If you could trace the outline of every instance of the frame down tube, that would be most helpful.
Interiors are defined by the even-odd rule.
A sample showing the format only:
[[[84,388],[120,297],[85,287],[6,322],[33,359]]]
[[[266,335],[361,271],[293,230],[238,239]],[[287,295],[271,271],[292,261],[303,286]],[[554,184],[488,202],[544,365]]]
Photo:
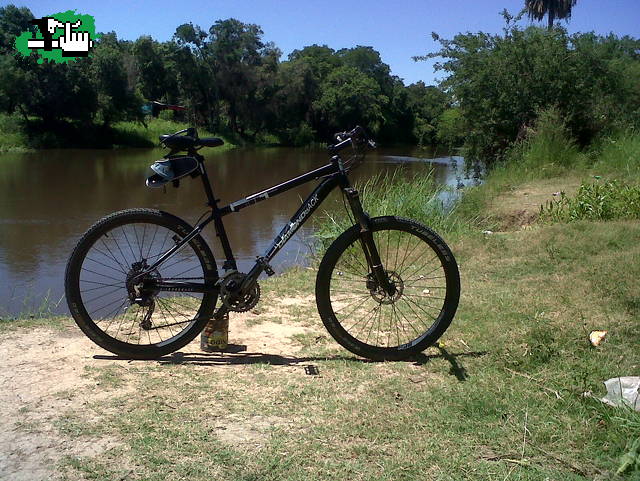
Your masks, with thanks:
[[[319,184],[307,198],[274,240],[263,256],[254,266],[247,276],[247,279],[256,279],[263,271],[265,266],[281,249],[305,222],[308,218],[325,199],[329,194],[340,182],[339,178],[341,174],[334,174]]]

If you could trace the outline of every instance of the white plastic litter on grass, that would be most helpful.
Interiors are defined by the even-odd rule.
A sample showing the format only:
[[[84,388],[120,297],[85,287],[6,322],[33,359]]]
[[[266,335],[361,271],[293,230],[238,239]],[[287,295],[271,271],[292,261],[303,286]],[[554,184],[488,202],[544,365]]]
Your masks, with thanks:
[[[618,407],[627,406],[637,411],[640,411],[640,377],[636,376],[621,377],[611,378],[604,382],[607,389],[607,395],[601,399],[601,401],[612,406]]]

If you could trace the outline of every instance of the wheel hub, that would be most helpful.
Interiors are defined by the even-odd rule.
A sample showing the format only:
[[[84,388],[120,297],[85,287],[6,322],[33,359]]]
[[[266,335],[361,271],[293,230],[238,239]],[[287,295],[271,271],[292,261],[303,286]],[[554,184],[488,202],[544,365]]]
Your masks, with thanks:
[[[145,281],[155,280],[159,280],[161,277],[158,271],[155,269],[141,276],[140,274],[148,270],[149,267],[145,259],[141,261],[133,263],[126,277],[125,284],[131,304],[137,304],[144,307],[152,306],[155,298],[159,292],[159,289],[149,289],[144,287]]]
[[[393,292],[390,296],[381,285],[380,286],[373,273],[368,274],[366,283],[367,289],[370,291],[371,297],[381,304],[392,304],[399,300],[403,293],[404,289],[404,283],[401,277],[395,271],[385,271],[388,278],[389,283],[392,287]]]

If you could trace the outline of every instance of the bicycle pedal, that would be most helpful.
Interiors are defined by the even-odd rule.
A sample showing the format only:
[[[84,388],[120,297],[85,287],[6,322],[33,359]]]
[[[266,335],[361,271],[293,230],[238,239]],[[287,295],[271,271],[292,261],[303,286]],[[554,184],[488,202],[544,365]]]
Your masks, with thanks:
[[[258,257],[258,262],[262,267],[265,273],[269,276],[273,276],[275,273],[274,269],[270,266],[264,258],[265,257]]]
[[[265,272],[268,276],[272,276],[275,275],[275,272],[271,266],[267,265],[265,267]]]

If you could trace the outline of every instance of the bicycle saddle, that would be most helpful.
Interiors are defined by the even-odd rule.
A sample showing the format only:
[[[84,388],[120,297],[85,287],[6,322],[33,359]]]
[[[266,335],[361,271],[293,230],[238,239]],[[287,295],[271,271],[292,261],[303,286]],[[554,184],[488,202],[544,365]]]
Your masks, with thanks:
[[[159,137],[161,143],[173,150],[180,151],[203,147],[215,147],[223,145],[225,143],[222,139],[214,137],[204,138],[195,137],[190,135],[185,135],[167,134]]]

